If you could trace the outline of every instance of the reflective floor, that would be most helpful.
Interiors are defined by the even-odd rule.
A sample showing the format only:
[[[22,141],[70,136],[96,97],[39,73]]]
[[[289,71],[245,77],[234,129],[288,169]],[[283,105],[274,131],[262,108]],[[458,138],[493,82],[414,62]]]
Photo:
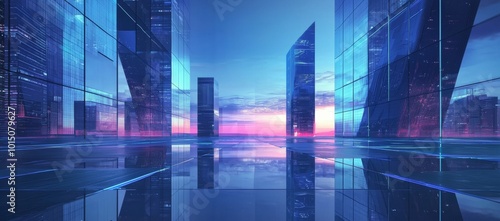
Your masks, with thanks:
[[[242,220],[271,221],[288,220],[500,220],[500,140],[419,140],[304,138],[298,139],[250,137],[225,137],[210,139],[187,138],[161,139],[116,139],[92,137],[80,141],[60,139],[45,140],[21,139],[17,144],[17,158],[15,176],[15,214],[7,212],[9,205],[2,202],[0,220],[85,220],[92,221],[125,220],[129,221],[158,220],[229,221]],[[2,195],[10,194],[7,185],[10,171],[4,166],[0,172]],[[1,154],[7,154],[3,148]]]

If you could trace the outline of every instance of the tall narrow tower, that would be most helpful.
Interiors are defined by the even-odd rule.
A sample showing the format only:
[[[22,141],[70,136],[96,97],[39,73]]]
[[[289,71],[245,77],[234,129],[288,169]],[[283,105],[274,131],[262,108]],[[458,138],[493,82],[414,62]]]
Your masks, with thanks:
[[[287,89],[286,130],[287,136],[310,136],[314,135],[315,116],[315,22],[298,38],[287,54]]]

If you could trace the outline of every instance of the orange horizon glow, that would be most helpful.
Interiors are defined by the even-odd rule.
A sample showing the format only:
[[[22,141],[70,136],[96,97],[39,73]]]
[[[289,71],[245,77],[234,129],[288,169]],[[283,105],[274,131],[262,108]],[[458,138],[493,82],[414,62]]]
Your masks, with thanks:
[[[219,127],[219,135],[229,135],[233,134],[246,135],[269,136],[286,136],[286,111],[279,111],[261,114],[257,113],[248,113],[250,111],[243,111],[247,113],[243,113],[234,114],[223,116],[223,117]],[[334,105],[330,106],[321,106],[316,108],[315,119],[315,135],[326,136],[334,136]],[[196,121],[193,121],[193,125],[191,125],[191,133],[196,135],[197,131]],[[230,123],[226,123],[223,121],[230,121]]]

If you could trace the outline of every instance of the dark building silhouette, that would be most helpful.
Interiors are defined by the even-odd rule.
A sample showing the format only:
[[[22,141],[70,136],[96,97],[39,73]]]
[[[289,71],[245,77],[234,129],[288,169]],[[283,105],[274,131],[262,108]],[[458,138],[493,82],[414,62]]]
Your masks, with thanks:
[[[286,132],[287,136],[310,136],[314,135],[315,117],[315,24],[313,23],[298,39],[291,48],[288,53],[286,58],[287,62],[286,84],[287,92],[286,98],[287,102],[286,107]]]
[[[198,117],[198,136],[204,137],[217,136],[219,135],[219,116],[218,93],[218,83],[212,78],[198,78]]]

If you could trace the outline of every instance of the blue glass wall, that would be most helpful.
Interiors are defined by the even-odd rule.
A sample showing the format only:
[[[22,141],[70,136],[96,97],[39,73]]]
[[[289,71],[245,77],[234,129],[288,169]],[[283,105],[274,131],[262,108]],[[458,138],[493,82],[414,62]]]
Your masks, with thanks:
[[[286,132],[287,136],[311,136],[314,134],[315,106],[315,24],[313,23],[292,46],[287,55],[287,80],[286,85],[287,91],[286,100],[287,98],[286,115]]]
[[[137,1],[112,0],[108,1],[90,0],[78,1],[49,0],[51,1],[3,1],[1,5],[1,49],[2,74],[0,80],[2,105],[17,108],[17,136],[81,136],[97,134],[111,136],[162,136],[189,134],[189,83],[190,79],[189,58],[189,8],[185,1],[159,1],[155,0]]]
[[[153,0],[136,2],[124,1],[118,3],[118,48],[120,56],[121,70],[119,65],[118,89],[123,108],[122,114],[123,134],[130,135],[163,136],[189,134],[189,107],[190,93],[189,83],[190,79],[189,68],[189,22],[188,5],[183,1],[163,1]]]
[[[364,0],[352,1],[336,0],[335,16],[335,118],[336,136],[355,137],[498,137],[499,115],[498,91],[500,76],[494,65],[500,52],[500,2],[490,0]],[[390,157],[386,159],[335,158],[336,220],[465,220],[465,213],[460,212],[459,194],[442,192],[419,185],[398,181],[382,174],[396,174],[406,176],[401,168],[406,162],[421,158],[399,153],[398,159]],[[474,167],[460,160],[432,157],[426,157],[427,163],[411,168],[412,172],[467,170]],[[496,168],[498,163],[478,161],[484,169]],[[345,147],[359,144],[344,142]],[[442,144],[430,143],[434,148]],[[442,204],[438,210],[430,208]],[[370,146],[371,141],[360,145]],[[417,146],[423,144],[411,142]],[[380,173],[371,171],[385,171]],[[381,148],[376,145],[372,148]]]
[[[336,136],[389,137],[498,137],[499,115],[498,93],[495,89],[498,85],[500,75],[495,70],[494,63],[499,54],[500,15],[498,2],[489,0],[463,1],[400,0],[350,1],[337,0],[335,10],[335,61]]]
[[[29,1],[6,1],[1,4],[4,8],[3,21],[5,26],[3,36],[6,43],[3,48],[4,61],[2,75],[5,79],[2,89],[6,97],[2,102],[5,107],[9,105],[17,110],[17,136],[26,136],[81,135],[76,133],[73,125],[83,122],[75,122],[75,112],[84,110],[75,110],[74,101],[84,101],[85,91],[85,73],[84,69],[85,39],[84,15],[70,4],[64,1],[33,2]]]

